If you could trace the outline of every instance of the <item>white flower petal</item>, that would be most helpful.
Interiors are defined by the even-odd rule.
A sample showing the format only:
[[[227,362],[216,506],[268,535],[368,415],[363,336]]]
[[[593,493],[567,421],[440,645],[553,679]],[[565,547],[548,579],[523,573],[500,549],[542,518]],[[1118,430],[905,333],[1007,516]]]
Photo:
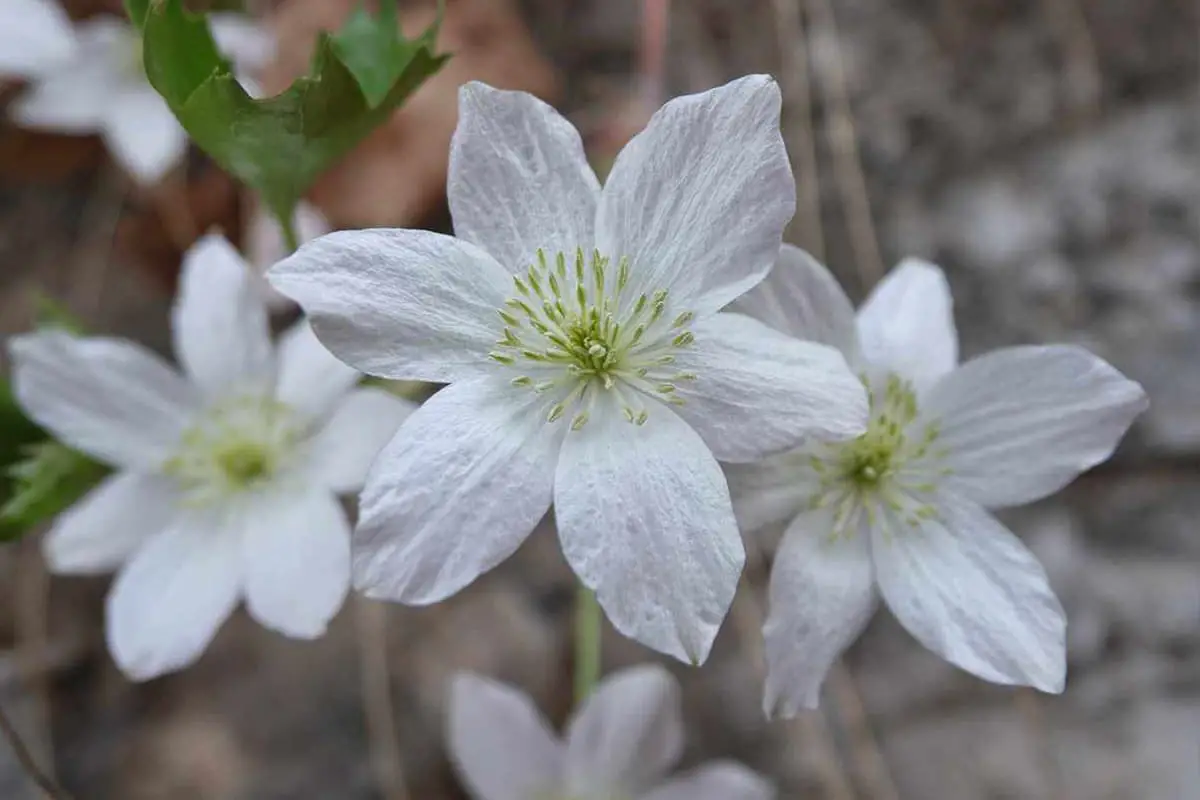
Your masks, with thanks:
[[[701,315],[718,310],[762,280],[778,256],[783,229],[794,213],[796,190],[780,130],[780,92],[770,77],[759,75],[739,79],[711,91],[677,98],[664,105],[620,153],[603,188],[596,225],[597,248],[616,263],[624,255],[631,260],[630,297],[668,288],[676,306]]]
[[[548,425],[531,392],[518,393],[500,378],[455,383],[434,395],[403,424],[372,465],[360,502],[360,519],[353,539],[354,586],[371,597],[421,605],[438,602],[457,592],[512,554],[531,532],[550,506],[555,462],[563,426]]]
[[[77,45],[69,19],[58,3],[53,0],[5,0],[0,5],[0,76],[38,76],[69,61],[75,54]]]
[[[462,780],[476,800],[525,800],[556,797],[561,786],[563,770],[563,748],[528,697],[512,688],[487,678],[460,672],[451,680],[448,731],[449,754]]]
[[[112,571],[126,561],[131,554],[151,536],[161,532],[170,522],[175,511],[175,493],[171,484],[163,478],[130,472],[121,472],[107,478],[74,505],[58,517],[41,544],[50,571],[63,574],[97,574]]]
[[[160,359],[141,347],[122,340],[101,338],[76,338],[61,332],[45,332],[14,337],[10,341],[15,392],[24,412],[64,442],[109,464],[152,471],[170,457],[199,404],[193,388]]]
[[[931,500],[938,515],[913,526],[888,512],[879,515],[881,526],[873,531],[872,542],[876,576],[883,598],[898,620],[925,646],[952,663],[984,679],[1001,684],[1029,685],[1048,692],[1062,692],[1065,679],[1065,615],[1039,562],[1015,536],[974,502],[945,491]]]
[[[804,250],[789,244],[783,244],[774,267],[763,281],[735,301],[730,310],[746,314],[783,333],[836,348],[853,366],[861,361],[854,309],[849,299],[830,271]]]
[[[493,372],[488,355],[503,330],[498,313],[512,289],[511,275],[491,257],[473,245],[447,236],[419,230],[365,230],[336,232],[314,240],[270,270],[267,277],[275,288],[304,307],[320,340],[341,359],[366,373],[388,378],[446,382]]]
[[[675,764],[683,753],[684,737],[679,687],[673,676],[659,665],[640,665],[623,670],[602,681],[569,723],[566,739],[566,786],[568,796],[591,797],[636,797],[658,782]]]
[[[120,87],[116,79],[105,69],[82,59],[75,59],[65,68],[58,70],[35,83],[13,101],[8,111],[18,125],[27,128],[73,134],[85,134],[99,132],[112,102]]]
[[[197,241],[184,256],[178,293],[172,312],[172,331],[177,357],[197,385],[209,395],[219,396],[241,389],[263,389],[274,381],[274,362],[265,307],[254,286],[249,267],[224,236],[209,234]]]
[[[752,464],[726,464],[725,469],[735,513],[740,529],[746,533],[754,533],[771,526],[790,521],[806,508],[810,499],[819,488],[820,480],[811,466],[811,454],[802,448],[797,450],[771,456]]]
[[[111,155],[136,181],[144,185],[151,185],[157,182],[182,160],[187,153],[188,136],[161,96],[148,84],[138,83],[124,88],[109,99],[109,106],[104,115],[101,132]]]
[[[267,65],[276,56],[277,44],[275,38],[267,28],[250,17],[239,13],[219,12],[208,14],[210,30],[220,52],[231,60],[239,70],[255,70]]]
[[[868,418],[867,396],[861,380],[851,373],[843,356],[831,347],[794,339],[742,314],[720,313],[692,324],[695,344],[677,351],[674,367],[697,376],[696,380],[677,381],[677,396],[685,402],[676,412],[697,430],[719,460],[734,462],[751,462],[796,445],[809,438],[842,440],[863,434]]]
[[[459,120],[452,140],[447,191],[456,235],[484,249],[512,273],[521,272],[534,262],[539,247],[551,258],[560,251],[573,258],[577,247],[590,254],[593,247],[593,230],[600,185],[588,162],[577,130],[550,106],[526,92],[498,90],[475,80],[459,88]]]
[[[360,388],[346,396],[327,423],[314,437],[310,444],[310,462],[307,472],[312,482],[340,494],[361,490],[369,468],[380,451],[392,438],[401,424],[417,409],[417,404],[378,388]]]
[[[255,204],[247,222],[243,237],[243,249],[250,264],[264,275],[259,287],[270,310],[277,311],[295,306],[290,300],[272,288],[265,280],[265,271],[292,253],[291,249],[286,244],[282,230],[277,220],[263,202]],[[318,208],[302,200],[295,209],[293,222],[298,240],[301,245],[331,231],[331,225]]]
[[[340,361],[320,343],[307,320],[302,318],[281,335],[278,344],[276,398],[301,412],[311,419],[324,419],[360,380],[361,373]]]
[[[864,358],[877,370],[893,372],[913,382],[918,391],[923,391],[939,378],[953,370],[958,359],[958,340],[953,318],[952,297],[943,272],[933,264],[915,259],[907,259],[889,273],[875,288],[858,312],[858,332]]]
[[[719,761],[706,764],[692,770],[649,793],[641,800],[772,800],[777,795],[771,784],[758,774],[738,763],[726,761]]]
[[[585,585],[594,591],[617,631],[661,652],[698,664],[704,661],[731,603],[744,561],[744,553],[722,471],[700,436],[665,405],[654,404],[644,425],[629,424],[612,403],[596,403],[590,422],[566,436],[555,477],[555,513],[565,557]]]
[[[296,492],[275,491],[250,499],[240,518],[242,526],[242,561],[247,607],[251,615],[264,626],[291,637],[313,639],[323,635],[329,622],[341,607],[349,588],[350,576],[350,530],[344,511],[331,493],[312,488]]]
[[[1028,503],[1054,493],[1083,472],[1108,458],[1136,416],[1148,407],[1144,390],[1094,354],[1073,346],[1027,347],[1005,348],[967,362],[933,387],[921,405],[924,417],[939,424],[938,447],[947,449],[948,484],[984,506],[995,507]]]
[[[769,716],[794,717],[801,709],[818,707],[821,685],[831,666],[864,629],[877,607],[869,545],[865,530],[849,536],[832,537],[833,516],[829,508],[803,513],[788,528],[774,560],[769,588],[770,606],[764,629],[767,675],[764,693],[764,712]]]
[[[120,572],[107,598],[107,637],[110,651],[121,670],[133,680],[146,680],[187,666],[197,660],[239,600],[241,571],[238,530],[233,526],[224,524],[214,515],[179,515],[171,527],[149,540]]]

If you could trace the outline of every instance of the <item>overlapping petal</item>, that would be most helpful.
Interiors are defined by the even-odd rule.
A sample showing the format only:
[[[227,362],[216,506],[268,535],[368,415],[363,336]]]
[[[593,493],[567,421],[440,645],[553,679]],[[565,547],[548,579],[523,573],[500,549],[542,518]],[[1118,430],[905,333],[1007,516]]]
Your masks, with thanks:
[[[543,413],[530,406],[538,400],[531,392],[518,392],[500,377],[455,383],[436,394],[404,423],[373,464],[360,500],[360,520],[354,536],[353,572],[355,586],[369,596],[415,604],[431,604],[452,595],[512,554],[531,532],[550,506],[555,460],[564,425],[547,425]]]
[[[147,82],[122,86],[107,99],[101,127],[101,133],[112,156],[135,180],[144,185],[151,185],[162,179],[170,170],[181,162],[186,154],[188,143],[187,134],[161,96]]]
[[[1058,491],[1077,476],[1109,457],[1136,416],[1148,407],[1144,389],[1099,358],[1081,348],[1070,346],[1028,346],[1002,349],[971,360],[934,386],[923,404],[923,414],[941,427],[938,445],[946,451],[947,484],[985,506],[996,507],[1029,503]]]
[[[809,439],[848,439],[864,433],[868,414],[867,396],[861,381],[850,371],[843,356],[832,348],[786,336],[747,316],[723,312],[693,324],[694,344],[677,352],[675,367],[695,375],[695,379],[679,381],[676,395],[685,402],[676,411],[697,431],[719,460],[733,462],[751,462]]]
[[[69,61],[75,53],[77,45],[68,16],[55,0],[6,0],[0,7],[0,75],[9,76],[36,77]]]
[[[511,275],[491,257],[472,244],[425,231],[385,229],[335,232],[314,240],[270,270],[267,277],[276,289],[303,306],[320,340],[340,359],[366,373],[388,378],[449,382],[492,372],[488,355],[503,327],[497,314],[512,290]]]
[[[275,390],[276,398],[302,413],[311,420],[322,420],[330,414],[361,378],[360,373],[339,360],[320,343],[306,319],[300,319],[279,338],[277,354],[277,380]]]
[[[290,492],[277,489],[249,499],[240,511],[242,553],[239,573],[244,574],[247,607],[251,615],[262,625],[292,637],[310,639],[323,635],[329,622],[340,608],[349,589],[350,577],[350,535],[349,524],[340,505],[330,492],[317,490]]]
[[[875,569],[880,592],[895,616],[921,643],[953,664],[995,683],[1029,685],[1048,692],[1062,692],[1065,679],[1065,615],[1038,560],[1015,536],[974,502],[944,491],[931,499],[937,515],[913,525],[885,511],[872,535]]]
[[[390,441],[399,427],[417,408],[416,404],[378,388],[361,388],[347,395],[325,425],[312,440],[306,474],[316,484],[340,494],[361,490],[370,467],[382,448]]]
[[[146,680],[189,665],[197,660],[239,601],[241,566],[238,531],[209,515],[180,515],[171,527],[149,540],[121,570],[107,598],[107,637],[110,652],[123,672],[134,680]]]
[[[826,508],[799,515],[788,528],[774,561],[770,583],[770,610],[763,630],[768,671],[764,693],[764,712],[790,718],[802,709],[818,707],[821,686],[829,669],[851,643],[861,634],[877,606],[869,542],[865,531],[842,537],[833,536],[833,514]]]
[[[122,471],[105,479],[76,504],[58,517],[41,545],[50,571],[69,574],[95,574],[114,570],[127,560],[145,541],[167,528],[175,513],[176,492],[170,482],[158,476]]]
[[[172,330],[175,350],[178,358],[195,383],[210,396],[217,397],[241,391],[260,391],[270,387],[274,380],[274,358],[265,306],[254,284],[252,274],[241,256],[223,236],[208,233],[185,253],[180,276],[180,285],[172,313]]]
[[[564,772],[564,749],[528,697],[513,689],[490,679],[470,674],[458,674],[451,682],[448,733],[450,755],[466,785],[477,800],[528,800],[540,797],[554,797],[562,784]]]
[[[585,585],[594,590],[609,619],[621,633],[659,651],[698,664],[704,661],[732,600],[745,557],[721,469],[700,436],[665,405],[651,408],[645,425],[629,424],[614,405],[598,403],[588,424],[566,436],[554,481],[555,514],[566,559]]]
[[[13,377],[16,396],[27,414],[66,443],[105,462],[137,470],[154,471],[171,455],[198,406],[198,398],[192,387],[162,361],[144,349],[123,340],[100,338],[77,338],[62,332],[45,332],[11,338],[10,350],[14,363]]]
[[[779,331],[802,340],[808,340],[833,347],[844,355],[853,367],[861,362],[854,308],[836,279],[827,268],[806,252],[790,244],[783,244],[777,262],[764,280],[733,303],[731,310],[746,314]]]
[[[668,671],[657,665],[643,665],[621,671],[603,681],[577,712],[569,726],[566,739],[566,786],[568,795],[585,797],[600,796],[636,797],[658,783],[681,757],[684,738],[678,685]]]
[[[666,103],[620,153],[604,186],[597,215],[596,240],[598,250],[615,261],[628,256],[631,266],[629,297],[669,289],[677,306],[702,315],[716,311],[761,281],[777,258],[783,230],[796,208],[794,181],[779,128],[780,92],[771,77],[748,76],[707,92],[677,98]]]
[[[895,373],[910,381],[922,392],[956,367],[958,355],[958,344],[949,286],[942,271],[934,265],[917,259],[907,259],[890,272],[875,288],[858,312],[858,332],[864,358],[876,370]]]
[[[578,131],[549,105],[525,92],[498,90],[479,82],[469,82],[459,90],[459,121],[452,138],[447,193],[457,236],[484,249],[512,273],[520,272],[533,263],[539,247],[552,259],[558,251],[572,257],[578,247],[590,255],[600,184],[588,163]]]

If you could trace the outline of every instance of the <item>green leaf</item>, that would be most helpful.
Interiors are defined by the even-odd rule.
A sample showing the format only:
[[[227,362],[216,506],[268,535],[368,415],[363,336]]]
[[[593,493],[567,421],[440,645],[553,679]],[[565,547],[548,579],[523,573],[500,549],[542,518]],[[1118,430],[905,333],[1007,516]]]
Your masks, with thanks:
[[[239,84],[226,61],[219,54],[204,18],[187,13],[180,0],[152,0],[143,25],[144,62],[149,80],[166,101],[194,141],[226,170],[259,192],[287,232],[295,205],[316,177],[386,119],[422,82],[437,71],[449,56],[434,53],[437,21],[417,39],[407,40],[397,31],[394,0],[386,0],[378,19],[358,10],[335,37],[321,33],[308,74],[298,79],[281,95],[260,100],[252,99]]]
[[[107,467],[56,441],[45,441],[26,447],[26,457],[9,467],[6,474],[11,483],[11,491],[0,510],[0,539],[16,538],[29,529],[53,518],[75,503],[110,472]]]
[[[148,12],[151,0],[124,0],[124,6],[127,14],[136,27],[140,29],[143,25]]]

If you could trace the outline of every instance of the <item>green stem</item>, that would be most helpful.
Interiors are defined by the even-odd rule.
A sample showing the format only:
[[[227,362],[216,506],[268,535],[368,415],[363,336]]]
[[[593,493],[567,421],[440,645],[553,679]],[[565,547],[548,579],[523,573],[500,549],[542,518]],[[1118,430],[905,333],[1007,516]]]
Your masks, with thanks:
[[[602,613],[594,593],[581,584],[577,592],[575,620],[574,682],[576,707],[581,705],[592,692],[600,677],[601,665],[601,631]]]
[[[285,245],[290,254],[298,250],[300,245],[294,225],[294,217],[289,213],[288,215],[279,217],[279,220],[283,234]]]

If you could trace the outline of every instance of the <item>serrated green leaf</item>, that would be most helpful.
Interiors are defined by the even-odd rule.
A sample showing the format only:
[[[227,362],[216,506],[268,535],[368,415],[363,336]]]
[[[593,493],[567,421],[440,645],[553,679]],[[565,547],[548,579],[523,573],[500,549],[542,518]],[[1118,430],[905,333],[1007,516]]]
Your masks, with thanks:
[[[164,98],[193,140],[225,169],[258,192],[289,233],[295,205],[317,176],[382,122],[428,77],[436,72],[449,56],[433,53],[437,24],[412,41],[402,38],[391,16],[390,36],[384,35],[388,4],[378,20],[357,11],[337,40],[324,32],[320,35],[309,72],[278,96],[257,100],[248,96],[217,49],[205,20],[186,12],[180,0],[152,0],[143,25],[144,62],[149,81]]]
[[[151,0],[124,0],[124,5],[127,15],[136,27],[141,28],[148,12]]]
[[[44,441],[27,447],[25,457],[9,467],[6,474],[11,482],[11,492],[0,509],[0,539],[12,539],[37,525],[52,519],[75,503],[110,472],[107,467],[56,441]]]

